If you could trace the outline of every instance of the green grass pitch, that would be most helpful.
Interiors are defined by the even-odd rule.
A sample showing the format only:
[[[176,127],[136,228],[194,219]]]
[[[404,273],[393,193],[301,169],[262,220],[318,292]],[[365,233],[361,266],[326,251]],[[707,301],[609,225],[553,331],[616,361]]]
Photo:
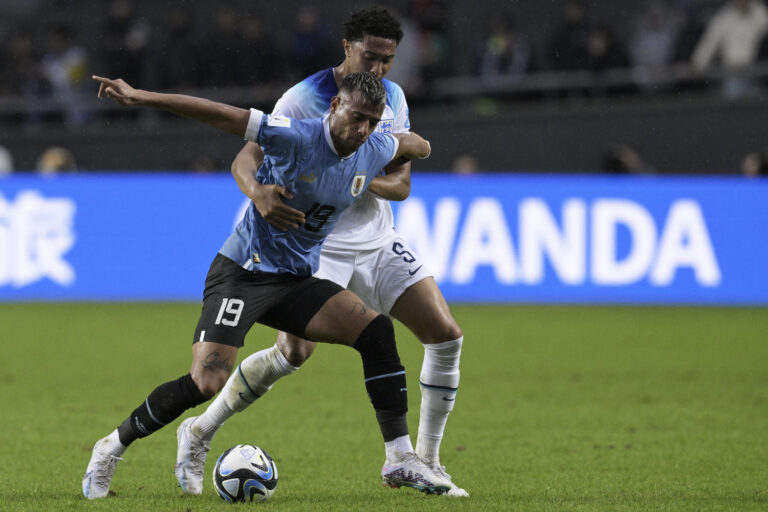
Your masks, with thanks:
[[[379,475],[384,448],[364,389],[359,355],[349,348],[323,345],[297,374],[284,380],[247,411],[234,417],[215,437],[206,470],[209,474],[220,451],[240,442],[260,445],[276,457],[280,478],[275,496],[265,504],[236,505],[275,511],[381,510],[642,511],[768,510],[768,309],[735,308],[456,306],[452,309],[465,333],[461,385],[442,447],[442,459],[456,482],[470,491],[470,499],[460,500],[380,487]],[[0,304],[0,337],[2,341],[0,412],[0,511],[220,511],[232,508],[214,494],[208,478],[203,496],[183,496],[173,476],[176,422],[130,448],[113,481],[115,496],[90,503],[80,495],[81,478],[94,442],[118,425],[154,386],[188,371],[192,333],[200,308],[193,304],[40,304]],[[423,351],[413,336],[397,325],[400,353],[408,372],[411,436],[415,439],[419,405],[418,378]],[[249,335],[240,357],[274,342],[271,330],[257,326]]]

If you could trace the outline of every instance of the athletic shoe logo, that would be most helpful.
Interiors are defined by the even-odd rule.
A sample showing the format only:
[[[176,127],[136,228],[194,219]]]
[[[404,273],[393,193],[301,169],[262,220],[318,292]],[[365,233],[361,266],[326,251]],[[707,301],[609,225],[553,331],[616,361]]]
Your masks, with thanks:
[[[449,397],[451,398],[444,396],[442,399],[445,401],[455,401],[455,397]]]
[[[409,269],[408,274],[412,276],[421,269],[423,265],[421,265],[415,269],[411,271]]]

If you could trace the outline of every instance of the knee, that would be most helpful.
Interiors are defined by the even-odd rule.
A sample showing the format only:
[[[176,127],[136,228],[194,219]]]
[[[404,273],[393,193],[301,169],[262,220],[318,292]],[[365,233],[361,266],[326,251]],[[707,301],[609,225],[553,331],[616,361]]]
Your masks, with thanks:
[[[280,331],[277,338],[278,347],[288,362],[292,365],[298,367],[302,365],[312,354],[316,345],[315,343],[297,337]]]
[[[441,322],[432,325],[419,336],[420,341],[424,344],[432,344],[455,340],[463,336],[463,332],[456,322],[451,317]]]
[[[206,372],[201,373],[193,373],[192,377],[200,392],[206,399],[210,399],[223,388],[231,372],[218,372],[216,373]]]
[[[392,356],[400,361],[397,352],[394,331],[394,327],[389,317],[380,314],[371,321],[360,334],[353,347],[361,353],[365,359],[366,355],[370,356],[387,358]]]

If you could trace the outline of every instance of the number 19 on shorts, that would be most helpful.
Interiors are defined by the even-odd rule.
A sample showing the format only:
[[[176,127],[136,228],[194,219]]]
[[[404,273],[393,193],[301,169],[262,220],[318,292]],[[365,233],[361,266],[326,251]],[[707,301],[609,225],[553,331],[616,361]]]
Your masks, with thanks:
[[[233,327],[237,326],[239,322],[244,306],[244,300],[233,298],[222,298],[222,302],[215,322],[216,325],[223,325]]]

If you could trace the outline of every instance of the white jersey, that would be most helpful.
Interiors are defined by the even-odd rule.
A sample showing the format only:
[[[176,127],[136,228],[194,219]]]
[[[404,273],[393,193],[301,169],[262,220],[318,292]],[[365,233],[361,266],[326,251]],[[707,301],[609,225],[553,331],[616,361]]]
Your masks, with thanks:
[[[345,211],[335,228],[325,240],[323,247],[355,251],[379,248],[388,243],[394,228],[394,222],[392,210],[388,201],[366,190],[359,199]],[[297,119],[320,118],[328,111],[332,97],[338,94],[333,68],[328,68],[308,77],[285,92],[275,105],[273,114]],[[409,113],[405,97],[401,88],[393,82],[383,78],[382,82],[387,93],[386,105],[377,131],[384,133],[408,133],[410,129]]]

